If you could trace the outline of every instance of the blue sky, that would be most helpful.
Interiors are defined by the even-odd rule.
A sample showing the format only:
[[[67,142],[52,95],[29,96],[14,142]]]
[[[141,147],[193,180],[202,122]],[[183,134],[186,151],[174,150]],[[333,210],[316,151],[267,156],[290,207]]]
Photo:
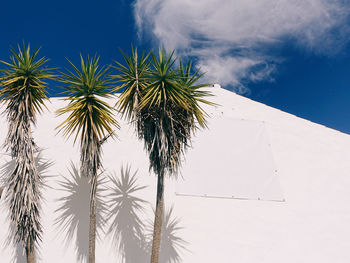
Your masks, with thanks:
[[[6,1],[2,3],[0,54],[0,60],[8,60],[10,45],[15,46],[23,40],[30,43],[32,47],[43,47],[40,54],[50,59],[49,66],[62,69],[68,66],[65,57],[77,63],[80,54],[99,54],[103,64],[109,64],[114,60],[122,61],[118,48],[129,52],[131,43],[142,48],[149,49],[163,46],[168,49],[175,49],[179,57],[191,57],[206,74],[205,81],[219,83],[225,88],[276,108],[350,134],[350,22],[349,18],[350,2],[343,0],[305,0],[301,1],[273,0],[258,1],[252,0],[148,0],[124,1],[120,0],[84,1],[36,1]],[[56,95],[58,91],[54,82],[50,82],[51,94]]]

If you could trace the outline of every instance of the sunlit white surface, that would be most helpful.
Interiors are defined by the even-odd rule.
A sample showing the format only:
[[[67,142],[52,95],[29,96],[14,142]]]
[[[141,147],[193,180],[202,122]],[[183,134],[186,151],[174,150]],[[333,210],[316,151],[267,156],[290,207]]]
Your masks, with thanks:
[[[222,106],[207,109],[212,119],[209,131],[199,132],[194,141],[194,149],[188,151],[183,170],[184,181],[166,180],[165,195],[167,210],[173,207],[166,232],[161,262],[169,262],[170,258],[186,262],[258,263],[305,262],[349,262],[350,223],[350,136],[253,101],[217,87],[212,89],[216,96],[212,99]],[[100,239],[97,245],[97,262],[148,262],[149,251],[148,230],[155,203],[156,179],[148,170],[148,160],[142,145],[133,134],[133,128],[121,121],[122,127],[116,140],[109,140],[103,147],[103,162],[106,176],[112,174],[116,178],[121,178],[122,171],[129,176],[119,185],[115,185],[107,178],[100,185],[100,200],[104,205],[99,212],[105,211],[106,225],[100,227]],[[43,192],[42,220],[44,233],[40,249],[39,262],[78,262],[86,257],[88,217],[86,194],[86,182],[75,182],[74,167],[80,162],[78,145],[72,146],[72,139],[66,140],[54,129],[65,117],[55,117],[55,111],[67,102],[52,98],[49,110],[39,117],[34,133],[35,140],[42,149],[42,165],[46,163],[45,178],[46,186]],[[275,180],[270,189],[266,189],[261,185],[256,185],[256,191],[251,190],[250,196],[244,196],[244,190],[231,183],[230,173],[239,167],[247,166],[247,171],[260,170],[258,165],[262,160],[259,152],[242,160],[230,146],[224,147],[221,154],[225,158],[214,158],[210,154],[212,142],[200,139],[209,134],[214,139],[216,132],[221,142],[227,137],[227,141],[232,143],[231,139],[250,135],[233,128],[241,122],[260,125],[270,145],[270,154],[266,170],[277,170],[276,174],[265,173]],[[209,191],[205,183],[216,177],[227,184],[221,193],[217,186],[213,195],[225,197],[232,189],[232,194],[245,197],[249,200],[178,195],[181,189],[185,189],[187,180],[198,186],[198,195]],[[10,246],[5,246],[8,227],[7,214],[2,198],[0,217],[0,262],[10,262],[17,251]],[[259,192],[272,193],[276,197],[267,199],[284,199],[284,202],[253,200]],[[62,224],[62,219],[70,217],[77,226],[70,237]],[[7,129],[5,118],[1,115],[0,141],[3,142]],[[125,231],[130,225],[135,229],[141,225],[135,218],[146,224],[138,233]],[[108,211],[115,208],[114,204],[120,204],[118,217],[108,216]],[[199,169],[202,176],[190,178],[189,169]],[[0,161],[2,166],[11,160],[7,155],[0,155]],[[128,210],[136,208],[136,203],[141,207],[131,217]],[[120,231],[119,236],[112,233],[113,223]],[[266,182],[259,175],[255,173],[258,183]],[[137,178],[133,189],[129,178]],[[224,125],[232,121],[223,132],[219,125]],[[124,199],[123,192],[129,192],[128,199]],[[25,262],[23,258],[17,257],[17,263]],[[123,252],[117,249],[118,244],[122,244]],[[199,161],[203,159],[203,167],[198,167]],[[69,211],[64,209],[64,203],[69,205]],[[73,182],[74,189],[66,188]],[[191,192],[197,189],[191,188],[185,191]]]
[[[193,141],[192,149],[187,153],[182,170],[182,176],[183,180],[178,180],[176,187],[176,193],[180,195],[194,196],[235,198],[251,200],[264,200],[283,201],[283,197],[279,183],[277,171],[274,162],[271,149],[271,145],[267,136],[264,122],[238,119],[223,116],[223,113],[217,116],[213,115],[208,122],[209,130],[202,132],[198,132]]]

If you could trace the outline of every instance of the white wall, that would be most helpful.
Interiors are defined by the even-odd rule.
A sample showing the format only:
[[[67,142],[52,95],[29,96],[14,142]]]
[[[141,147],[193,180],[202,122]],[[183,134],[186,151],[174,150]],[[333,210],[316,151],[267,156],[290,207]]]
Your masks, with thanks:
[[[221,118],[234,121],[241,120],[263,122],[277,173],[277,189],[284,198],[284,202],[184,196],[174,194],[187,185],[179,179],[166,181],[166,201],[167,209],[173,208],[168,226],[165,230],[162,262],[214,262],[265,263],[296,262],[350,262],[350,253],[347,246],[350,242],[350,194],[350,136],[296,117],[216,87],[214,100],[222,106],[208,110],[213,120]],[[118,133],[118,140],[107,142],[103,147],[103,161],[106,174],[113,174],[117,178],[121,178],[121,168],[124,167],[124,180],[119,186],[119,195],[113,195],[118,187],[105,178],[108,183],[101,183],[101,188],[112,188],[100,192],[102,210],[118,211],[117,216],[105,215],[101,218],[108,219],[104,228],[106,233],[100,230],[100,240],[97,246],[97,262],[147,262],[150,245],[148,241],[155,200],[156,178],[148,173],[148,161],[142,145],[133,135],[133,129],[123,122],[122,128]],[[48,112],[39,118],[34,134],[36,142],[42,149],[42,169],[46,165],[45,177],[46,187],[43,193],[44,200],[42,213],[44,234],[40,249],[41,262],[76,262],[85,258],[87,250],[88,204],[88,184],[82,179],[77,178],[79,187],[74,185],[74,173],[70,164],[78,165],[79,153],[77,146],[72,147],[72,140],[65,141],[54,129],[65,117],[55,117],[54,111],[66,103],[52,98]],[[16,251],[10,246],[2,246],[6,239],[8,227],[4,203],[1,199],[0,226],[1,262],[10,262]],[[196,151],[196,158],[206,160],[203,165],[214,165],[218,162],[214,157],[209,164],[206,158],[207,151]],[[129,180],[137,170],[135,185],[142,187],[134,189],[128,185],[126,168],[130,166]],[[195,169],[188,158],[183,167],[185,180]],[[237,164],[233,158],[224,168],[228,176]],[[206,192],[203,181],[198,178],[196,190]],[[0,143],[6,134],[6,124],[0,126]],[[7,155],[1,155],[0,166],[11,160]],[[215,174],[210,173],[202,175],[205,180],[216,179]],[[259,163],[253,158],[247,162],[259,169]],[[196,141],[204,150],[207,141]],[[118,236],[121,240],[121,248],[128,256],[118,249]],[[233,130],[228,133],[233,137],[238,135]],[[71,222],[76,224],[78,231],[74,231]],[[229,178],[219,178],[224,182],[230,182]],[[5,119],[1,115],[1,123],[5,124]],[[144,223],[146,229],[142,229],[140,221]],[[136,213],[130,216],[130,208]],[[135,209],[138,204],[143,210]],[[225,151],[225,156],[233,153]],[[120,231],[115,235],[114,228]],[[67,238],[68,231],[73,235]],[[16,262],[25,262],[19,258]],[[137,231],[130,231],[131,226]],[[62,228],[66,222],[67,229]]]

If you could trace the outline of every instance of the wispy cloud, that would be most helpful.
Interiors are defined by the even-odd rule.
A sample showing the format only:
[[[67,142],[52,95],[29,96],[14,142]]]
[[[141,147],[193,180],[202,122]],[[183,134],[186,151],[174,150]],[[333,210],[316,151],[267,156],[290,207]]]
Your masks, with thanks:
[[[134,3],[134,13],[139,36],[150,35],[157,45],[161,45],[169,49],[176,49],[179,56],[192,56],[206,74],[207,81],[218,82],[225,86],[230,86],[238,92],[243,93],[248,91],[243,84],[242,80],[257,81],[271,78],[272,74],[275,70],[280,58],[271,53],[271,47],[281,46],[287,41],[291,41],[300,47],[311,52],[332,53],[339,51],[347,40],[346,33],[349,33],[347,23],[350,5],[344,0],[267,0],[261,1],[247,0],[137,0]]]

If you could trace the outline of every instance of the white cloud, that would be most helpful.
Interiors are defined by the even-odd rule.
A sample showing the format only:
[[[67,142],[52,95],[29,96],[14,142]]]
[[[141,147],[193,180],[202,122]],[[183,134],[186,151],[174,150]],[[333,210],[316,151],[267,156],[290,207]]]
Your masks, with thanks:
[[[258,81],[271,77],[271,73],[275,71],[275,65],[279,58],[271,55],[267,48],[280,45],[286,41],[292,41],[301,47],[313,52],[336,52],[347,40],[343,34],[347,31],[346,21],[348,17],[350,6],[345,1],[337,0],[266,0],[262,1],[252,0],[136,0],[134,4],[134,12],[138,31],[140,36],[149,35],[156,41],[155,45],[161,45],[169,49],[175,49],[180,56],[189,55],[196,58],[197,64],[206,74],[207,81],[218,82],[224,86],[231,85],[236,91],[243,92],[248,91],[242,84],[242,80]]]

